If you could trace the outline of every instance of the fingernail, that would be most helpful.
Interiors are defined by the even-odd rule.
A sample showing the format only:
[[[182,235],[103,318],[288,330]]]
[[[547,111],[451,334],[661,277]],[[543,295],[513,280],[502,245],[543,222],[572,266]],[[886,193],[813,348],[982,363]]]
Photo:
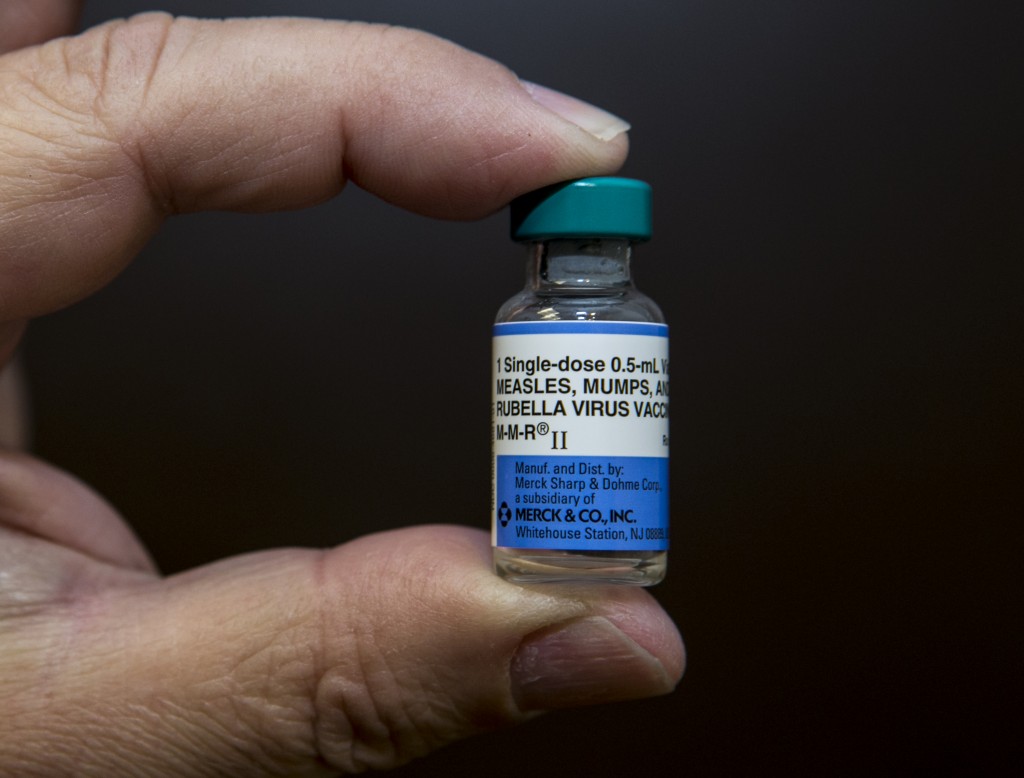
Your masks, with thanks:
[[[659,660],[603,617],[587,617],[528,636],[520,646],[511,664],[512,690],[522,710],[539,710],[572,707],[659,695],[672,691],[674,684]]]
[[[602,141],[609,141],[630,129],[630,124],[619,117],[595,106],[570,96],[527,81],[522,81],[523,87],[537,103],[576,125]]]

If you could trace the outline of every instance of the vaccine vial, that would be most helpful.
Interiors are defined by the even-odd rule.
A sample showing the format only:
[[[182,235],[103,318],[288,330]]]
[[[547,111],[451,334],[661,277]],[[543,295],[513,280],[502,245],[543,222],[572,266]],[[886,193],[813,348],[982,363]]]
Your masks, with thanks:
[[[502,577],[520,583],[581,582],[650,586],[664,579],[669,541],[669,374],[668,329],[658,305],[635,288],[630,270],[633,245],[651,238],[651,188],[644,182],[623,178],[599,177],[570,181],[527,194],[511,204],[511,237],[528,245],[526,287],[500,307],[493,329],[492,432],[492,538],[495,570]]]

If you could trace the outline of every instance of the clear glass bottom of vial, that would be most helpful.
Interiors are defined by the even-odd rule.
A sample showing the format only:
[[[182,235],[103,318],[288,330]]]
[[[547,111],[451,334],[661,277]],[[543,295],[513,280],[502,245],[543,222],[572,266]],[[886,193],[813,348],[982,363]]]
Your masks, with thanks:
[[[507,580],[519,583],[552,583],[561,582],[649,586],[659,583],[665,577],[667,565],[667,552],[661,551],[621,552],[569,551],[494,547],[494,566],[498,575]]]

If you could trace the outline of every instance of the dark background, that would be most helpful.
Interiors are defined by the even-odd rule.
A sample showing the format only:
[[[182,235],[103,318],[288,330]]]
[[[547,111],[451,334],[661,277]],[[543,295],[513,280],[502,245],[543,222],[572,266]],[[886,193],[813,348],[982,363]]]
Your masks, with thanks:
[[[396,774],[518,776],[672,774],[824,774],[999,773],[1021,768],[1022,636],[1022,325],[1021,4],[809,0],[597,3],[581,0],[492,2],[124,2],[88,3],[85,23],[154,8],[200,15],[298,14],[384,21],[420,27],[506,62],[521,76],[590,100],[632,121],[632,154],[623,173],[651,181],[656,195],[656,239],[637,254],[637,283],[662,304],[673,330],[673,544],[669,577],[654,593],[682,627],[690,666],[678,692],[666,698],[548,716],[516,731],[455,745]],[[506,215],[468,224],[434,222],[397,211],[352,188],[334,202],[303,212],[262,216],[218,214],[175,218],[121,278],[90,300],[34,323],[26,350],[35,392],[38,452],[91,482],[130,518],[166,572],[271,545],[331,545],[374,530],[436,520],[488,527],[489,323],[498,305],[521,286],[522,255],[506,238]]]

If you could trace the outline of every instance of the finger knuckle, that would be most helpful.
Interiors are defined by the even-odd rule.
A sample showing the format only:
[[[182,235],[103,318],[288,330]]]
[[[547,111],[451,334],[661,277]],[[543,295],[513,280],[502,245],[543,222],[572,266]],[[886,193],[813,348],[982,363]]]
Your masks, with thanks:
[[[167,14],[148,14],[99,26],[79,36],[57,39],[44,45],[10,55],[9,66],[0,71],[0,99],[6,108],[0,128],[0,151],[3,155],[8,179],[33,191],[39,186],[34,173],[51,174],[39,179],[44,182],[57,178],[65,191],[137,172],[140,161],[137,150],[146,95],[160,68],[173,20]]]

